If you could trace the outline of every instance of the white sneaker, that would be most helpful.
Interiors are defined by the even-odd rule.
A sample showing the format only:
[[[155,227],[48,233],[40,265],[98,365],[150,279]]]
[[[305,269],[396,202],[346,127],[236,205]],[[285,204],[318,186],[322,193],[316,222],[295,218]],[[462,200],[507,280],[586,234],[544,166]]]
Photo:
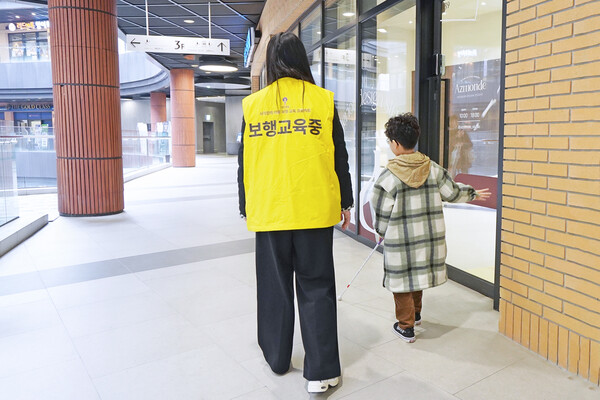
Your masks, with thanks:
[[[339,377],[335,377],[330,379],[317,381],[308,381],[307,389],[309,393],[319,393],[327,391],[329,387],[336,387],[339,383]]]

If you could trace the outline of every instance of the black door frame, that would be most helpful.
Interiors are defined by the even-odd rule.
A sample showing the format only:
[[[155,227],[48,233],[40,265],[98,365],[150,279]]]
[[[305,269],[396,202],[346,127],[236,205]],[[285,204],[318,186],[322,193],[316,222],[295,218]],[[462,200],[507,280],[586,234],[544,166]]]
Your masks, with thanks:
[[[417,115],[421,126],[421,131],[428,133],[421,136],[419,142],[419,150],[426,154],[435,161],[440,162],[440,144],[441,94],[442,24],[442,0],[433,1],[429,0],[417,0],[416,77],[418,88],[416,92]],[[502,201],[498,201],[496,212],[496,234],[494,282],[490,282],[470,274],[451,265],[447,265],[448,277],[452,280],[493,299],[493,307],[498,311],[499,305],[501,238]],[[500,98],[498,187],[497,188],[498,198],[502,199],[502,169],[504,125],[504,90],[505,50],[506,2],[503,2],[502,25],[501,74],[500,80],[501,94]]]
[[[440,138],[441,82],[442,6],[443,0],[414,0],[416,7],[416,18],[415,91],[414,95],[415,113],[419,120],[422,134],[417,148],[436,162],[440,162]],[[386,0],[365,12],[361,10],[361,0],[355,0],[358,16],[350,23],[325,36],[305,50],[309,53],[321,47],[321,74],[324,87],[325,77],[324,48],[328,42],[351,29],[356,29],[356,112],[355,131],[357,136],[355,154],[356,165],[355,196],[359,194],[361,189],[360,170],[362,164],[361,149],[361,129],[360,95],[362,76],[361,55],[362,37],[361,23],[394,6],[408,0]],[[493,299],[494,310],[499,308],[499,292],[501,241],[501,200],[497,209],[496,240],[495,283],[492,283],[470,274],[458,268],[448,265],[448,274],[449,278],[484,295]],[[499,140],[498,197],[502,197],[502,173],[504,116],[504,91],[506,2],[503,2],[502,29],[500,118]],[[290,26],[289,31],[300,25],[302,20],[317,7],[321,7],[321,31],[324,32],[324,24],[325,12],[324,1],[317,1],[308,9]],[[344,231],[347,235],[364,244],[371,246],[375,243],[358,234],[358,223],[362,210],[357,206],[355,216],[356,224],[354,232]],[[361,199],[354,197],[359,203]]]

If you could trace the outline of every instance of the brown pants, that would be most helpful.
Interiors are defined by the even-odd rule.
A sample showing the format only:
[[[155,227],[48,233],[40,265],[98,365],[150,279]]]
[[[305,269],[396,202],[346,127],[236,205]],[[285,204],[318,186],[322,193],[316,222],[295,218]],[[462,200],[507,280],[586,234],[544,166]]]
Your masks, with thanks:
[[[416,312],[420,313],[422,308],[422,291],[414,291],[416,292],[398,293],[393,293],[394,297],[396,319],[399,321],[398,326],[402,329],[406,329],[414,326],[415,320],[415,314]]]

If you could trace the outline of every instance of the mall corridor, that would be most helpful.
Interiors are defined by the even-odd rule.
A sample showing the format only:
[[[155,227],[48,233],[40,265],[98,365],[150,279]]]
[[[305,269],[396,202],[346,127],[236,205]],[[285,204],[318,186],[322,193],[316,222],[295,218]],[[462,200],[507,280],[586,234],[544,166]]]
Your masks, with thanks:
[[[309,399],[302,373],[303,352],[298,329],[290,373],[283,376],[273,375],[267,366],[256,343],[256,324],[253,237],[237,213],[236,158],[229,156],[198,156],[195,168],[168,168],[125,184],[125,212],[111,216],[87,218],[57,218],[39,232],[0,259],[0,399],[122,400],[243,399]],[[343,376],[340,386],[314,398],[345,399],[600,399],[600,388],[586,380],[561,369],[498,333],[498,313],[492,310],[492,300],[452,282],[425,292],[423,321],[414,344],[405,343],[392,334],[393,306],[392,296],[381,286],[381,255],[376,253],[339,304],[338,317]],[[371,249],[336,231],[334,243],[338,290],[342,290]]]

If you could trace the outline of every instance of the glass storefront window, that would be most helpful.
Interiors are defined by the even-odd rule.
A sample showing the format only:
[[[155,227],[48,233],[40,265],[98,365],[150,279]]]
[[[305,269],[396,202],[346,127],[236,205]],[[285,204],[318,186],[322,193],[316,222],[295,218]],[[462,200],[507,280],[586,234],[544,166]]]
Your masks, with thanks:
[[[321,19],[322,14],[321,7],[317,6],[300,24],[300,37],[307,51],[311,49],[315,43],[321,40],[322,36]]]
[[[388,160],[394,157],[386,141],[384,125],[389,118],[401,113],[413,112],[413,97],[415,70],[415,21],[416,9],[414,1],[405,1],[366,21],[361,25],[362,33],[361,53],[362,71],[360,97],[361,127],[361,191],[360,195],[361,217],[359,234],[368,238],[374,240],[369,201],[372,185],[386,165]]]
[[[48,39],[48,32],[28,32],[26,33],[14,33],[8,35],[10,60],[14,62],[49,61],[50,59]]]
[[[349,163],[354,189],[356,180],[356,78],[357,74],[356,67],[356,30],[353,28],[325,45],[325,78],[324,87],[329,90],[333,91],[335,104],[344,132],[347,149],[349,157]],[[355,218],[355,208],[351,213],[351,223],[356,225]]]
[[[321,47],[320,47],[308,54],[308,58],[310,66],[311,71],[314,79],[317,86],[322,86],[321,65],[321,53],[322,55]]]
[[[444,135],[448,142],[445,151],[444,165],[456,181],[467,183],[477,188],[489,187],[494,193],[497,184],[499,139],[501,58],[502,0],[488,0],[484,3],[465,0],[453,0],[442,15],[442,52],[446,58],[445,83],[449,86],[448,97],[443,104],[443,113],[447,115]],[[448,249],[447,263],[490,282],[494,282],[496,215],[495,206],[476,203],[464,205],[447,205],[444,212],[446,218]],[[474,248],[471,243],[479,243]]]
[[[359,0],[361,13],[368,11],[378,5],[384,2],[386,0]]]
[[[327,35],[355,20],[356,16],[356,11],[355,0],[327,0],[325,3],[325,35]]]

